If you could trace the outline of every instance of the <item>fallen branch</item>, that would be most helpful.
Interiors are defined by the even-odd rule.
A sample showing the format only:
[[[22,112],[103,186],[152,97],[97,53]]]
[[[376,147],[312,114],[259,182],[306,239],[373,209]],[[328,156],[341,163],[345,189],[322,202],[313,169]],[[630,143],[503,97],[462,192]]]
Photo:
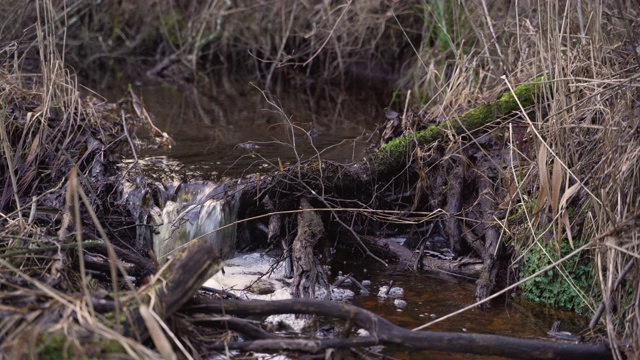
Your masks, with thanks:
[[[522,339],[500,335],[412,331],[399,327],[371,312],[349,304],[306,299],[275,301],[202,300],[197,304],[186,306],[183,311],[189,313],[224,313],[228,315],[247,316],[261,316],[290,313],[329,316],[348,320],[369,331],[370,336],[351,339],[308,340],[300,339],[266,339],[249,342],[231,342],[220,345],[229,349],[248,350],[281,350],[285,349],[314,352],[330,348],[339,348],[359,346],[388,345],[400,345],[416,350],[427,350],[484,355],[492,355],[518,359],[556,359],[565,358],[588,359],[613,359],[609,348],[603,344],[580,344],[528,339]]]
[[[155,297],[153,310],[164,320],[174,313],[188,301],[200,288],[203,283],[222,268],[223,263],[215,248],[204,239],[199,239],[191,242],[182,249],[171,262],[159,275],[155,285],[150,287],[148,291],[155,291]],[[132,319],[128,333],[139,334],[140,339],[145,340],[149,335],[144,320],[137,309],[130,315]],[[154,297],[149,294],[141,297],[142,299]]]
[[[421,266],[424,270],[432,272],[436,274],[440,273],[450,275],[463,277],[472,280],[479,279],[483,265],[481,259],[470,259],[464,258],[456,260],[451,260],[439,259],[426,256],[422,256],[421,260]],[[406,247],[397,243],[393,240],[364,235],[360,236],[367,246],[373,247],[377,249],[385,249],[387,257],[393,257],[395,262],[408,268],[412,268],[412,260],[415,258],[416,254]]]
[[[543,95],[543,84],[547,81],[547,77],[538,77],[530,83],[522,84],[514,88],[513,92],[509,91],[505,92],[500,99],[479,106],[466,112],[458,117],[452,118],[436,126],[431,126],[424,130],[396,138],[379,148],[372,158],[374,170],[378,175],[392,173],[405,166],[407,157],[417,146],[427,145],[443,138],[447,132],[452,131],[459,135],[473,132],[507,115],[521,110],[520,103],[524,109],[528,109],[537,103]]]

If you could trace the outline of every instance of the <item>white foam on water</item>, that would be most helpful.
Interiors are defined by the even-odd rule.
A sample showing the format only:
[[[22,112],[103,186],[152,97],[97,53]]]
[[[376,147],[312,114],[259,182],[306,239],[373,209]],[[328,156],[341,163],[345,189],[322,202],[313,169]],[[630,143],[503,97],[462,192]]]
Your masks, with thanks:
[[[399,299],[395,299],[394,301],[394,305],[399,308],[403,308],[407,306],[407,302],[405,300]]]
[[[227,291],[232,293],[243,299],[272,300],[284,300],[293,298],[290,287],[291,280],[285,278],[285,267],[283,262],[277,263],[276,259],[260,253],[249,253],[240,255],[225,262],[223,275],[222,270],[205,282],[204,286]],[[309,323],[308,319],[302,318],[296,318],[294,314],[280,314],[267,317],[264,322],[265,324],[288,331],[301,332]],[[332,288],[331,295],[333,301],[349,301],[356,295],[350,289]],[[327,292],[322,288],[316,288],[316,298],[323,299]],[[267,289],[273,289],[268,293],[259,293],[255,292]]]
[[[290,299],[292,295],[289,287],[290,283],[285,277],[284,263],[276,264],[276,260],[269,256],[259,253],[249,253],[247,254],[241,254],[234,258],[225,261],[224,268],[224,273],[221,271],[205,282],[204,286],[227,291],[245,299],[274,300]]]

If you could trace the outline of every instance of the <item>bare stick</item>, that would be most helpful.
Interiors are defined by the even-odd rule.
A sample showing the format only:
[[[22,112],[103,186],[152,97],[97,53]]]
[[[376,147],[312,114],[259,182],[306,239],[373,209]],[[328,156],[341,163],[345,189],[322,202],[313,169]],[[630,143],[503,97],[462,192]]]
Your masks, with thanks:
[[[23,226],[24,222],[21,211],[20,199],[18,193],[17,182],[14,170],[11,147],[6,131],[5,124],[6,112],[6,108],[3,104],[2,113],[0,117],[0,133],[9,172],[12,184],[13,194],[16,202],[16,206],[21,227]]]
[[[242,316],[260,316],[278,314],[316,314],[349,320],[370,332],[371,336],[346,339],[313,340],[301,339],[267,339],[249,342],[237,342],[225,343],[217,346],[241,350],[295,350],[313,352],[329,348],[344,348],[382,344],[393,344],[405,346],[412,349],[443,351],[461,353],[505,356],[509,358],[526,359],[549,359],[568,358],[591,359],[612,359],[611,353],[608,347],[602,344],[596,345],[565,343],[551,341],[524,339],[498,335],[436,332],[417,332],[404,329],[369,311],[349,304],[307,299],[290,299],[292,300],[264,301],[213,300],[184,308],[183,311],[190,313],[221,313]]]

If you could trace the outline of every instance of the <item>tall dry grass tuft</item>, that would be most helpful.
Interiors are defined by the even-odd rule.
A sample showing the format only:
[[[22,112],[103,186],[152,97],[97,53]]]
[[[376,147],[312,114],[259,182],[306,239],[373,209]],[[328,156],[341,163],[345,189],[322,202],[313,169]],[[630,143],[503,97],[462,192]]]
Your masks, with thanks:
[[[458,23],[467,24],[454,30],[445,23],[439,24],[443,37],[449,39],[449,53],[437,59],[430,55],[433,49],[416,46],[415,83],[427,116],[449,118],[458,112],[482,101],[483,96],[509,91],[501,76],[512,85],[543,75],[551,79],[543,111],[523,115],[522,122],[510,124],[512,137],[508,139],[514,157],[501,176],[504,188],[509,189],[504,206],[511,211],[505,219],[498,219],[511,235],[521,276],[531,274],[583,245],[587,248],[574,259],[558,266],[551,276],[541,276],[534,285],[524,287],[525,291],[538,291],[531,298],[548,301],[580,311],[592,320],[592,329],[605,329],[617,358],[640,353],[639,270],[637,259],[640,255],[638,238],[640,167],[640,104],[638,42],[640,31],[637,27],[640,9],[636,1],[517,1],[506,7],[489,2],[457,2],[437,1],[432,3],[433,18],[437,20],[436,4],[450,4]]]
[[[51,3],[46,1],[44,5],[38,7],[33,43],[28,46],[19,42],[12,42],[3,48],[4,65],[0,70],[3,81],[0,84],[0,101],[3,107],[2,120],[6,133],[3,142],[7,147],[4,154],[7,166],[2,172],[3,177],[14,171],[20,179],[15,185],[14,190],[22,197],[29,197],[41,195],[52,187],[48,181],[63,178],[69,167],[69,159],[58,155],[67,151],[81,151],[72,147],[84,139],[76,137],[81,132],[87,117],[79,93],[75,76],[66,68],[55,42],[63,28],[56,27]],[[0,201],[0,209],[16,208],[17,198],[12,200],[6,197],[7,191]],[[36,50],[40,62],[34,65],[31,50]],[[73,158],[78,158],[78,153],[66,153]],[[26,72],[27,67],[35,72]]]
[[[638,278],[628,274],[622,275],[626,280],[620,287],[613,288],[623,268],[638,255],[638,229],[629,226],[639,215],[637,187],[640,180],[638,173],[640,141],[637,130],[640,112],[638,97],[638,62],[634,60],[637,36],[627,39],[626,34],[631,25],[624,17],[634,12],[620,8],[614,1],[582,2],[577,8],[570,3],[547,3],[543,12],[539,11],[537,18],[538,41],[532,51],[537,55],[533,60],[555,80],[550,96],[548,117],[535,119],[530,125],[540,133],[536,141],[539,145],[538,158],[543,151],[549,153],[548,170],[544,172],[538,167],[538,178],[546,177],[549,187],[543,200],[540,194],[541,189],[535,181],[528,185],[529,191],[538,202],[534,212],[547,215],[547,220],[538,222],[537,227],[550,227],[557,252],[567,243],[571,249],[604,234],[609,234],[595,243],[589,257],[597,275],[599,292],[582,288],[574,279],[564,274],[564,279],[583,299],[590,315],[598,308],[598,301],[604,301],[606,311],[602,320],[617,357],[621,357],[622,344],[631,344],[635,354],[640,353],[640,343],[637,295],[632,294],[639,284]],[[536,234],[532,234],[538,243],[544,240]],[[628,2],[624,9],[633,9],[632,2]],[[568,274],[577,269],[564,268]]]
[[[115,312],[115,321],[98,320],[93,310],[94,294],[100,284],[86,276],[82,248],[107,246],[111,264],[116,263],[113,251],[95,213],[103,208],[103,199],[112,191],[106,178],[113,175],[113,165],[107,145],[116,148],[123,142],[120,135],[122,123],[109,112],[92,101],[81,99],[75,76],[67,68],[58,46],[61,38],[63,46],[66,20],[61,20],[52,1],[22,3],[24,9],[34,7],[35,25],[26,30],[19,40],[5,44],[0,49],[2,63],[0,67],[0,139],[2,143],[0,154],[0,175],[3,185],[0,198],[0,287],[3,299],[0,320],[0,353],[7,358],[34,358],[43,356],[62,357],[99,356],[104,352],[125,354],[134,358],[160,358],[158,354],[119,332],[120,312]],[[92,215],[94,230],[101,240],[85,240],[80,208]],[[119,287],[112,264],[113,290],[116,295]],[[93,189],[88,196],[83,189]],[[127,275],[119,268],[123,279]],[[80,265],[80,273],[74,270]]]
[[[53,38],[70,64],[85,71],[128,72],[126,65],[147,66],[150,75],[181,78],[185,80],[201,80],[197,75],[221,67],[230,72],[248,72],[259,75],[266,84],[271,84],[283,69],[294,69],[305,74],[316,74],[334,78],[343,76],[348,72],[358,76],[373,75],[382,80],[392,82],[400,67],[413,55],[404,39],[407,35],[415,42],[420,42],[421,12],[414,9],[422,4],[387,0],[365,1],[328,1],[316,2],[288,0],[284,1],[225,1],[221,0],[191,1],[167,0],[140,3],[128,2],[74,0],[70,1],[55,1],[50,19],[66,36],[66,45],[61,44],[60,36]],[[0,24],[19,24],[15,28],[26,28],[33,24],[36,12],[33,3],[21,6],[12,1],[0,0],[0,5],[9,10],[0,15]],[[400,27],[419,30],[403,34]]]

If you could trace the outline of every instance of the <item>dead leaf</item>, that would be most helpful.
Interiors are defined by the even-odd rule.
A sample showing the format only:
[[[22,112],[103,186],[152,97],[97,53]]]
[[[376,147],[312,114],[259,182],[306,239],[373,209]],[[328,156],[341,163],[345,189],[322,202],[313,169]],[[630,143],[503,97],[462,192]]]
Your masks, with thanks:
[[[540,217],[539,213],[543,208],[546,204],[546,202],[549,192],[549,178],[547,166],[546,164],[547,160],[547,149],[545,144],[541,144],[540,149],[538,153],[538,171],[540,179],[540,187],[538,195],[536,201],[536,205],[534,210],[533,221],[534,225],[539,221]]]
[[[559,160],[556,158],[554,158],[553,165],[551,183],[551,205],[553,218],[555,219],[558,214],[559,202],[561,186],[563,178],[563,170]]]
[[[578,182],[567,189],[564,193],[560,200],[559,205],[559,211],[561,212],[561,216],[559,221],[559,225],[562,224],[566,230],[568,240],[569,240],[571,248],[574,249],[574,245],[572,240],[572,236],[570,223],[567,210],[566,210],[568,203],[571,198],[580,188],[581,184]],[[566,185],[568,186],[568,177]]]

